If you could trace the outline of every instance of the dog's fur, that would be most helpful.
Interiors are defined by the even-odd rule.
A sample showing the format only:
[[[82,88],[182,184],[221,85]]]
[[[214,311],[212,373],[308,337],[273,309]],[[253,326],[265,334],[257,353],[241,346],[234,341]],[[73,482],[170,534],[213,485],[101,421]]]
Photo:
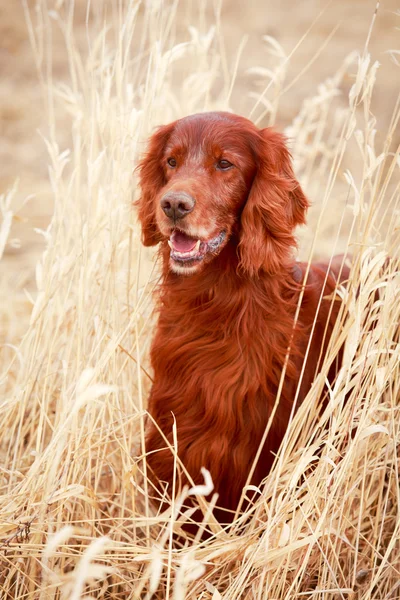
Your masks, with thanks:
[[[333,260],[330,274],[324,264],[313,264],[304,283],[306,265],[294,261],[295,227],[304,223],[308,202],[292,171],[291,160],[283,136],[269,128],[260,130],[244,117],[220,112],[194,115],[159,128],[151,138],[148,149],[139,166],[142,194],[138,204],[144,246],[159,244],[163,267],[158,303],[159,317],[151,352],[154,381],[147,410],[172,444],[172,426],[176,419],[179,456],[194,482],[202,482],[201,467],[206,467],[211,473],[222,507],[235,510],[272,409],[289,346],[290,353],[278,409],[252,479],[256,485],[267,475],[286,429],[296,391],[308,341],[320,297],[324,296],[319,311],[298,395],[298,404],[304,399],[324,355],[340,306],[331,297],[339,279],[347,278],[348,270],[340,260]],[[171,483],[173,474],[173,456],[156,427],[150,422],[147,432],[148,463],[155,481]],[[198,239],[198,254],[192,259],[179,253],[183,239],[188,247]],[[298,322],[294,326],[294,318],[301,288],[305,284]],[[335,366],[331,366],[330,379],[335,376]]]

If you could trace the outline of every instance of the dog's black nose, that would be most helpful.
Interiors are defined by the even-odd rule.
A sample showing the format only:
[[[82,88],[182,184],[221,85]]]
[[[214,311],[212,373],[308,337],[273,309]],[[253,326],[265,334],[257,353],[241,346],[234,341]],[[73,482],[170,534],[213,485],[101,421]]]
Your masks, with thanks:
[[[174,221],[181,219],[193,211],[195,204],[195,199],[185,192],[175,191],[169,191],[161,199],[160,204],[162,209],[166,215]]]

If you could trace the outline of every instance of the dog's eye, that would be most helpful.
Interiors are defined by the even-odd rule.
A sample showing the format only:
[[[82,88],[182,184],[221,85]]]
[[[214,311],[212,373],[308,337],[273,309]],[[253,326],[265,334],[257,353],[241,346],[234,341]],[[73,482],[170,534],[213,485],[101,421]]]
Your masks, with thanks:
[[[167,161],[168,165],[172,168],[175,168],[177,165],[177,161],[173,158],[171,157],[167,159]]]
[[[223,159],[217,163],[217,169],[222,170],[227,170],[234,166],[233,165],[233,164],[227,160]]]

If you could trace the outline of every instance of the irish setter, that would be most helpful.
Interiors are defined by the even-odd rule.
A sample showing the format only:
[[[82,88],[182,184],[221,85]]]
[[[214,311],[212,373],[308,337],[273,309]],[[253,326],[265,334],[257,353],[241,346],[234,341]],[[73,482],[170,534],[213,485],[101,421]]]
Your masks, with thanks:
[[[162,276],[158,304],[159,317],[151,352],[154,380],[147,408],[152,418],[147,430],[148,463],[153,480],[169,484],[168,493],[172,493],[174,458],[159,430],[172,445],[174,419],[176,424],[179,457],[194,482],[202,484],[201,466],[209,469],[219,498],[218,505],[233,512],[236,508],[274,405],[289,346],[290,350],[278,407],[251,481],[256,486],[268,474],[286,429],[298,385],[298,404],[303,400],[310,387],[327,346],[340,304],[331,300],[338,279],[346,278],[349,270],[333,260],[330,273],[324,264],[313,264],[305,281],[306,265],[295,262],[293,255],[295,246],[294,227],[304,223],[308,202],[293,172],[284,137],[270,128],[260,129],[243,117],[223,112],[211,112],[187,117],[159,128],[151,138],[147,151],[139,165],[142,194],[138,204],[144,246],[160,245]],[[316,313],[317,317],[302,379],[299,381],[311,329]],[[295,313],[302,285],[304,289],[299,316],[295,325]],[[332,366],[329,377],[336,375]],[[317,312],[320,296],[324,297]]]

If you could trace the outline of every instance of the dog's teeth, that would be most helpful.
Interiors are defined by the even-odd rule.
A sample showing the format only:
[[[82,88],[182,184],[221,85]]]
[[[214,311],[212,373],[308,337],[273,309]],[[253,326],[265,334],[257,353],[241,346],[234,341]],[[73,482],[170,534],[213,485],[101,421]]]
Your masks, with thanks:
[[[201,240],[197,240],[197,241],[193,249],[189,251],[185,252],[181,252],[175,249],[171,241],[169,240],[168,239],[168,244],[176,257],[182,257],[189,258],[197,255],[199,251],[201,243]]]

